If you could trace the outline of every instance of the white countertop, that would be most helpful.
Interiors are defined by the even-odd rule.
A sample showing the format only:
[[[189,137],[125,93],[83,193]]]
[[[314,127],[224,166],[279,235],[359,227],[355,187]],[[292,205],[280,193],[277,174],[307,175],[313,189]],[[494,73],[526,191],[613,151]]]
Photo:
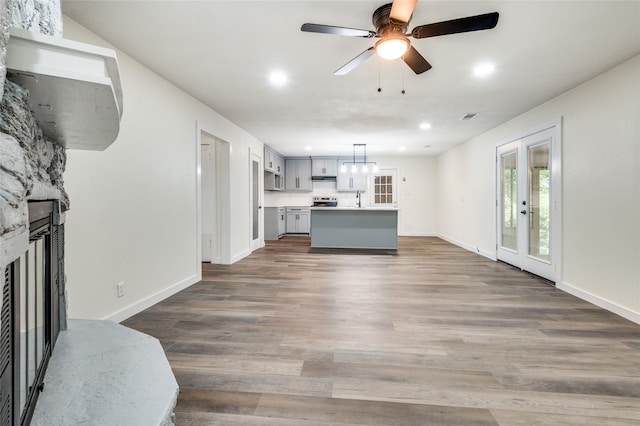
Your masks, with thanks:
[[[380,211],[398,211],[398,209],[393,207],[310,207],[310,210],[315,211],[317,210],[322,211]]]

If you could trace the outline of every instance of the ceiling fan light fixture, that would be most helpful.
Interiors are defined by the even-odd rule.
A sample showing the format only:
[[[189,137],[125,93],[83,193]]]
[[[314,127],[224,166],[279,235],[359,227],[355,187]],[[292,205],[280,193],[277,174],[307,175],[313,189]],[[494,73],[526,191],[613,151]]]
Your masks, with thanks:
[[[400,35],[390,35],[378,41],[375,45],[375,50],[378,56],[382,58],[382,59],[393,60],[400,58],[406,53],[409,48],[410,43],[407,37]]]

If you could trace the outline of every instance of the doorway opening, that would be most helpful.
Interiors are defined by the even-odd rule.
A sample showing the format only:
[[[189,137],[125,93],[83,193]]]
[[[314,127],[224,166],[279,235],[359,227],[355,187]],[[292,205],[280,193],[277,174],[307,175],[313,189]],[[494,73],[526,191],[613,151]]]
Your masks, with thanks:
[[[231,264],[230,253],[230,161],[231,147],[229,143],[215,136],[214,132],[205,128],[199,124],[197,131],[197,185],[198,243],[198,266],[202,262],[210,263]]]
[[[497,218],[497,259],[556,283],[560,277],[561,233],[561,159],[560,122],[536,128],[496,147],[496,174],[497,190],[496,194]]]

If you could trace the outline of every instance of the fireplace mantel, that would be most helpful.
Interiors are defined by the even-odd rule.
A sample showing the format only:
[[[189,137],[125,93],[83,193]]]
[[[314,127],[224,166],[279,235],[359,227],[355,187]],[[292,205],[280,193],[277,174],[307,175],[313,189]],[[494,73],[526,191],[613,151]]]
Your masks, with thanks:
[[[113,50],[14,28],[11,28],[6,61],[7,79],[28,89],[30,93],[31,109],[46,138],[68,149],[104,150],[117,138],[123,109],[122,91],[116,54]]]

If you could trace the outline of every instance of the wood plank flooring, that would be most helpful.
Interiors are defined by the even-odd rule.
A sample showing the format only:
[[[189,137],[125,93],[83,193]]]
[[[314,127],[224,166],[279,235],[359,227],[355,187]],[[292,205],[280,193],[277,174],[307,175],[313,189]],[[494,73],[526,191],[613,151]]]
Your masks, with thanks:
[[[563,292],[534,277],[459,248],[436,238],[400,237],[398,252],[311,250],[305,237],[289,237],[273,242],[232,266],[204,264],[202,281],[122,323],[160,339],[181,389],[176,411],[177,425],[634,425],[640,424],[640,326]]]

